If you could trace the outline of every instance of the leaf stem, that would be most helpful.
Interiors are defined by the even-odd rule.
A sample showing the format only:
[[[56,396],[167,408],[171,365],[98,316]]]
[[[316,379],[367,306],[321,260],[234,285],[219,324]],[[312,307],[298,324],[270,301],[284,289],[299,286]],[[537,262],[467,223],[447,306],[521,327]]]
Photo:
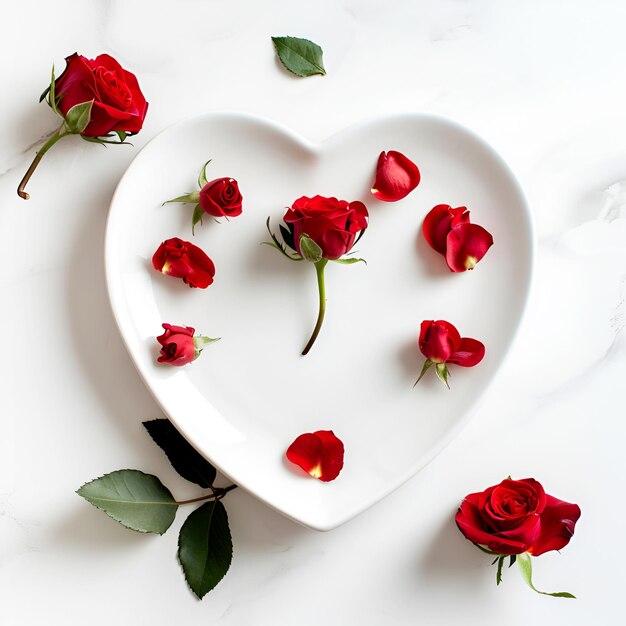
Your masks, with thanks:
[[[238,486],[234,484],[228,487],[224,488],[217,488],[213,490],[211,494],[209,494],[186,500],[176,501],[175,504],[180,505],[188,504],[206,500],[215,499],[216,501],[221,499],[230,491],[231,491]]]
[[[64,131],[64,126],[61,126],[44,144],[40,150],[37,153],[35,157],[18,186],[17,193],[23,199],[28,200],[31,196],[25,191],[25,187],[40,162],[47,151],[58,141],[62,138],[71,133]]]
[[[315,264],[318,285],[319,299],[319,311],[316,324],[312,334],[307,344],[302,353],[302,355],[307,355],[318,336],[324,320],[326,305],[325,285],[324,270],[329,260],[323,258]]]

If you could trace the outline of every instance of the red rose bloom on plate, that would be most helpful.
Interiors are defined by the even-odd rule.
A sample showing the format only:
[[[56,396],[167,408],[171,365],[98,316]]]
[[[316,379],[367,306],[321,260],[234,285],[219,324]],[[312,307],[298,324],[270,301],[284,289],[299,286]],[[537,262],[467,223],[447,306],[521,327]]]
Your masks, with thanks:
[[[297,437],[287,450],[286,456],[289,461],[299,466],[313,477],[325,482],[333,481],[342,470],[344,462],[344,446],[341,440],[331,430],[327,431],[320,430],[313,433],[306,433]]]
[[[325,314],[326,301],[324,271],[329,261],[342,264],[352,264],[364,260],[356,257],[340,258],[350,252],[355,243],[359,240],[368,225],[368,210],[361,201],[350,202],[332,197],[315,196],[311,197],[304,196],[297,199],[284,215],[285,226],[279,225],[284,244],[270,230],[270,217],[267,221],[267,227],[273,242],[263,242],[275,248],[291,261],[305,260],[314,264],[318,281],[319,303],[318,317],[313,333],[302,353],[306,355],[314,343],[321,329]]]
[[[157,360],[160,363],[165,363],[175,366],[182,366],[192,362],[199,356],[206,344],[218,340],[200,335],[195,335],[195,329],[191,327],[172,325],[165,322],[162,326],[165,332],[156,338],[161,346],[160,355]]]
[[[388,202],[394,202],[404,198],[418,186],[421,177],[417,165],[400,152],[391,150],[387,152],[380,152],[376,170],[376,178],[371,192],[376,198]]]
[[[148,106],[135,75],[124,69],[111,55],[103,54],[92,60],[75,53],[66,58],[66,67],[60,77],[56,80],[53,67],[50,85],[41,96],[40,101],[45,99],[54,112],[62,118],[63,123],[38,151],[34,160],[18,187],[18,195],[24,199],[30,199],[25,187],[44,154],[59,140],[67,135],[78,134],[84,139],[95,143],[110,144],[124,143],[127,136],[138,133],[142,128]]]
[[[419,377],[415,384],[419,382],[431,366],[435,365],[436,375],[449,387],[448,379],[449,373],[447,364],[453,364],[465,367],[472,367],[478,364],[483,359],[485,352],[485,346],[479,341],[475,339],[461,336],[458,330],[450,323],[444,320],[435,321],[431,320],[426,320],[421,323],[419,339],[419,348],[426,359]]]
[[[423,233],[426,240],[431,247],[444,256],[449,269],[453,272],[462,272],[473,269],[484,256],[493,244],[493,237],[486,229],[479,225],[470,223],[470,213],[465,206],[454,208],[449,205],[442,204],[436,206],[428,213],[423,222]]]
[[[191,287],[205,288],[212,284],[215,273],[215,267],[212,261],[203,250],[191,243],[178,238],[172,238],[162,242],[152,257],[153,267],[164,274],[181,279]]]
[[[580,506],[563,501],[545,493],[543,486],[533,478],[514,480],[508,478],[484,491],[470,494],[465,497],[455,517],[456,524],[464,536],[478,546],[497,556],[500,561],[498,571],[498,585],[501,579],[502,559],[506,556],[512,556],[511,563],[517,559],[527,583],[536,591],[532,585],[530,555],[537,557],[549,551],[560,550],[568,544],[574,533],[575,526],[581,514]],[[571,594],[562,592],[554,595],[572,598]]]
[[[207,176],[207,167],[211,161],[208,161],[202,168],[198,177],[198,184],[201,191],[194,191],[164,202],[164,204],[173,203],[184,203],[195,204],[192,220],[192,233],[194,233],[196,224],[201,222],[205,214],[217,219],[223,217],[227,219],[238,216],[242,213],[243,198],[236,180],[229,177],[223,177],[208,181]]]

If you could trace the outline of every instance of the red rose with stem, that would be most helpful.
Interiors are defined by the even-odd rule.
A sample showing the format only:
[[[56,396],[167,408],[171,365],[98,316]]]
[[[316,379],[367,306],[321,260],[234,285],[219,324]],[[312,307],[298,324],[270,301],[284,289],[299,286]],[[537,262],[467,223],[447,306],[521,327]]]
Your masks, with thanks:
[[[533,478],[513,480],[509,477],[497,485],[488,488],[484,491],[470,494],[465,497],[455,517],[458,528],[464,536],[482,550],[497,557],[493,563],[498,563],[497,584],[501,583],[503,559],[510,556],[510,565],[517,561],[525,580],[534,591],[539,591],[532,585],[532,568],[530,556],[537,557],[549,551],[560,550],[568,544],[574,533],[575,526],[581,514],[580,507],[546,494],[541,484]],[[565,592],[553,593],[537,592],[547,595],[562,597],[575,597]]]
[[[393,150],[388,152],[381,152],[377,164],[375,182],[370,192],[377,198],[387,202],[395,202],[405,197],[418,186],[420,179],[420,173],[418,167],[402,153]]]
[[[194,234],[195,226],[198,222],[202,223],[203,214],[207,214],[215,218],[225,217],[226,219],[240,215],[242,211],[242,198],[237,181],[233,178],[223,177],[208,181],[206,171],[207,167],[211,161],[209,160],[202,168],[198,177],[198,184],[201,191],[191,192],[162,203],[186,203],[195,204],[192,220],[192,234]]]
[[[327,431],[320,430],[313,433],[306,433],[297,437],[287,450],[286,456],[289,461],[299,466],[314,478],[327,482],[334,480],[342,470],[344,463],[344,446],[341,440],[331,430]]]
[[[315,265],[319,296],[319,309],[317,321],[313,332],[301,355],[306,355],[313,345],[321,329],[325,314],[326,302],[324,272],[329,261],[344,264],[353,264],[365,260],[358,258],[340,258],[348,253],[363,234],[368,224],[368,211],[364,204],[358,201],[350,202],[332,197],[328,198],[318,195],[311,198],[304,196],[296,200],[283,217],[286,226],[280,225],[280,229],[284,243],[280,242],[270,229],[270,218],[267,219],[267,228],[273,242],[262,242],[279,250],[284,256],[293,261],[307,260]]]
[[[156,339],[162,347],[157,362],[164,363],[175,366],[182,366],[192,362],[199,357],[203,349],[207,344],[219,340],[216,338],[211,338],[201,335],[195,335],[195,329],[191,327],[171,325],[165,322],[162,326],[165,332]]]
[[[415,384],[415,386],[434,363],[437,376],[450,388],[448,380],[449,373],[447,364],[454,364],[466,367],[472,367],[476,365],[483,359],[485,352],[485,347],[480,341],[471,338],[461,337],[457,329],[449,322],[442,320],[437,321],[426,320],[421,323],[419,341],[419,347],[422,353],[426,358],[420,375]]]
[[[428,244],[435,250],[444,256],[449,269],[453,272],[462,272],[473,269],[484,256],[493,244],[493,236],[480,225],[470,223],[470,213],[465,206],[454,208],[449,205],[442,204],[434,207],[426,216],[423,223],[423,234]]]
[[[153,267],[158,271],[170,276],[181,279],[192,288],[205,288],[214,282],[215,267],[212,261],[201,248],[179,238],[171,238],[161,243],[152,258]]]
[[[43,93],[40,100],[46,99],[49,105],[64,121],[40,149],[18,187],[18,195],[24,199],[30,199],[25,187],[37,166],[47,151],[58,141],[68,135],[77,134],[87,141],[104,144],[123,144],[128,136],[138,133],[142,128],[148,106],[134,74],[126,70],[111,56],[103,54],[91,60],[75,53],[66,58],[66,68],[60,77],[56,80],[53,66],[50,86]]]

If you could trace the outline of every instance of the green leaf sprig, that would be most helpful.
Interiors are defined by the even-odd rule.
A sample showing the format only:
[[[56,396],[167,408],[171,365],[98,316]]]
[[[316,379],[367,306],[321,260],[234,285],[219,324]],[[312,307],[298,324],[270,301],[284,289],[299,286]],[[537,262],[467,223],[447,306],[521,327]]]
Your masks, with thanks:
[[[144,426],[154,441],[165,453],[174,469],[185,479],[209,490],[209,494],[186,500],[176,500],[171,493],[156,476],[132,469],[114,471],[84,484],[77,490],[77,494],[127,528],[143,533],[164,534],[174,521],[179,506],[203,501],[203,504],[191,513],[181,527],[178,540],[178,558],[189,586],[195,595],[201,599],[221,581],[230,568],[233,549],[227,514],[221,499],[237,485],[221,488],[214,485],[217,473],[215,468],[193,448],[166,418],[143,422]]]

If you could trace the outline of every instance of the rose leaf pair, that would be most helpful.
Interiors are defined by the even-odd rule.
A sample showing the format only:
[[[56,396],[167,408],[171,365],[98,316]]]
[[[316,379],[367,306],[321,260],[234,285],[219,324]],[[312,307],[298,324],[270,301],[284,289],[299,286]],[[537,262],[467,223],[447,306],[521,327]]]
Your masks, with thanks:
[[[331,197],[317,195],[311,198],[304,196],[296,200],[283,217],[286,227],[280,224],[283,244],[270,229],[270,218],[267,219],[267,229],[273,241],[261,243],[275,248],[291,261],[308,261],[314,264],[318,283],[319,309],[317,321],[312,334],[302,353],[306,355],[313,345],[321,329],[325,317],[326,300],[324,271],[329,261],[341,264],[352,264],[365,261],[359,257],[344,258],[363,234],[368,224],[368,212],[365,205],[358,201],[350,202]]]
[[[532,582],[532,568],[531,557],[537,557],[549,551],[559,551],[567,545],[574,533],[575,526],[581,514],[580,506],[566,502],[545,493],[543,486],[533,478],[513,480],[509,477],[497,485],[488,488],[484,491],[467,495],[463,501],[455,517],[456,524],[463,535],[481,550],[495,557],[492,564],[497,564],[496,583],[501,584],[504,560],[508,558],[510,567],[517,562],[523,578],[532,590],[543,595],[568,598],[576,597],[567,592],[546,593],[538,590]]]
[[[53,65],[50,84],[40,97],[40,102],[45,99],[49,106],[63,121],[59,128],[51,135],[39,150],[19,185],[17,192],[20,197],[27,200],[30,196],[24,189],[45,153],[59,140],[69,135],[78,135],[84,140],[102,145],[127,143],[126,138],[139,132],[143,125],[148,106],[134,74],[126,70],[112,57],[106,54],[99,55],[93,61],[75,53],[66,58],[66,68],[60,77],[56,78]]]
[[[242,212],[242,197],[236,180],[229,177],[222,177],[209,181],[207,177],[207,167],[212,160],[208,160],[202,168],[198,176],[199,191],[191,192],[166,201],[162,204],[175,203],[184,203],[195,204],[192,219],[192,234],[195,234],[195,227],[198,222],[202,223],[203,216],[207,214],[215,219],[222,217],[228,218],[239,216]]]

